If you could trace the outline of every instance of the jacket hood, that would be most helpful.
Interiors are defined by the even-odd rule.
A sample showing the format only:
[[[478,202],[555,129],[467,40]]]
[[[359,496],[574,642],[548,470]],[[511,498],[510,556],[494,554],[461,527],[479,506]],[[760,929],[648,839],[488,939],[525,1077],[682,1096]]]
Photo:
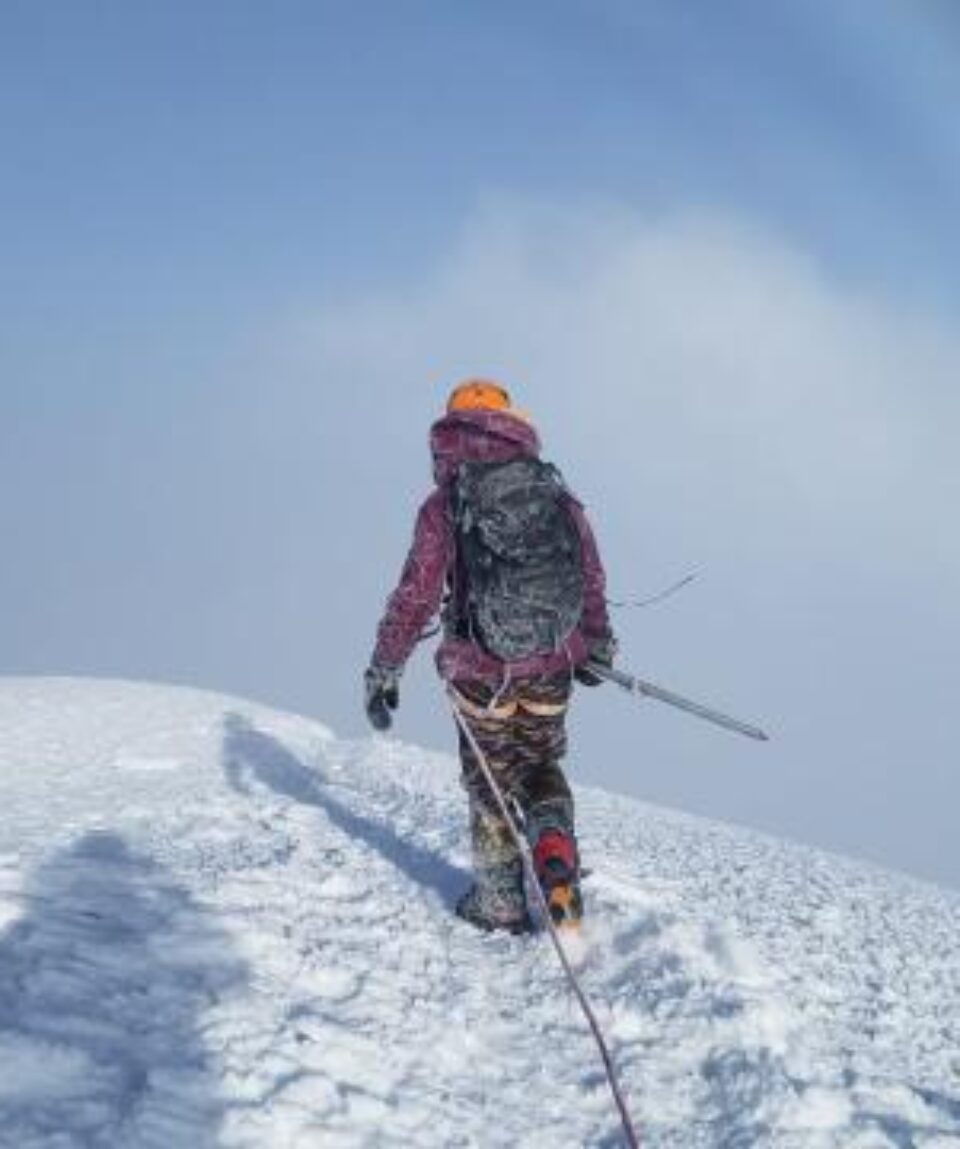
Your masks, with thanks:
[[[434,479],[441,485],[452,480],[460,464],[467,461],[504,462],[515,458],[537,456],[540,451],[540,441],[536,429],[521,416],[503,411],[467,410],[449,413],[433,424],[430,433],[430,446],[433,459]]]

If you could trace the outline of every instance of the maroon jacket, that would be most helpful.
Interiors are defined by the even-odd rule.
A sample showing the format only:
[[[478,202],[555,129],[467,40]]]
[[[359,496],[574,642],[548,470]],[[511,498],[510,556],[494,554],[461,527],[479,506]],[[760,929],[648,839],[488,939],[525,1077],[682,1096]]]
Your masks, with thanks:
[[[497,462],[539,455],[540,443],[535,429],[523,419],[503,412],[470,410],[450,413],[434,424],[429,435],[437,486],[418,511],[414,538],[397,587],[387,602],[372,661],[377,665],[400,669],[405,664],[425,628],[437,612],[455,569],[455,536],[449,511],[450,487],[461,461]],[[484,650],[475,642],[454,636],[448,627],[435,658],[441,676],[449,681],[478,679],[499,684],[507,676],[515,680],[562,672],[585,662],[593,645],[611,633],[605,599],[605,576],[594,538],[582,507],[571,494],[568,505],[581,537],[584,577],[584,607],[580,626],[567,640],[563,649],[506,663]]]

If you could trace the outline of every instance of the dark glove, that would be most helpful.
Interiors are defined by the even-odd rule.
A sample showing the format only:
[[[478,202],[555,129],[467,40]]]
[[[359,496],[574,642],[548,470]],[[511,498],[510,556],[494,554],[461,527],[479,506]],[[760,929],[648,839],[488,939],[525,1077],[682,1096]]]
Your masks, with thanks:
[[[607,635],[602,638],[593,642],[589,649],[589,660],[600,664],[606,667],[612,667],[617,651],[618,645],[613,635]],[[601,685],[604,680],[589,670],[587,665],[583,664],[575,668],[574,675],[577,681],[584,686],[593,687]]]
[[[397,709],[399,701],[399,687],[400,671],[394,668],[378,666],[373,664],[366,671],[364,676],[365,694],[365,708],[369,720],[376,730],[385,731],[391,726],[392,720],[391,712]]]

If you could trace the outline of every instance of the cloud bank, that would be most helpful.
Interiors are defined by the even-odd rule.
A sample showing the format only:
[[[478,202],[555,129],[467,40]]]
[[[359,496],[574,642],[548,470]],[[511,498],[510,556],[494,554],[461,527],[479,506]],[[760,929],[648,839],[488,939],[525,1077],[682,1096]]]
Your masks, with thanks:
[[[421,282],[391,295],[334,306],[316,318],[310,337],[320,375],[349,374],[362,391],[392,389],[423,418],[449,384],[467,373],[486,372],[504,379],[533,412],[560,455],[576,457],[578,473],[667,491],[680,508],[696,501],[700,520],[713,519],[737,534],[726,513],[733,502],[752,528],[760,516],[766,535],[780,535],[775,522],[809,522],[836,547],[855,521],[859,543],[937,545],[956,563],[957,540],[938,529],[945,498],[960,493],[951,437],[960,411],[955,384],[960,366],[960,340],[945,325],[860,286],[833,282],[822,268],[777,238],[730,219],[688,214],[652,220],[609,208],[573,210],[501,204],[484,210],[465,231],[454,253]]]
[[[833,273],[778,237],[740,220],[704,212],[651,217],[603,204],[564,206],[493,199],[477,212],[448,255],[410,282],[301,314],[282,336],[306,376],[324,391],[337,387],[364,428],[365,456],[408,505],[382,513],[382,488],[366,487],[361,522],[391,522],[371,532],[372,560],[388,582],[398,567],[414,502],[426,483],[425,432],[453,381],[478,372],[502,379],[536,418],[548,450],[592,510],[616,596],[642,595],[695,568],[701,580],[668,607],[617,616],[628,657],[772,723],[780,737],[763,765],[736,747],[658,717],[641,722],[620,698],[583,703],[583,779],[774,829],[960,882],[960,854],[949,838],[942,805],[960,797],[941,764],[956,749],[938,716],[951,691],[951,644],[960,634],[960,611],[952,594],[960,568],[960,542],[951,521],[960,491],[953,439],[960,422],[960,340],[944,319]],[[325,450],[335,457],[345,449],[332,429]]]

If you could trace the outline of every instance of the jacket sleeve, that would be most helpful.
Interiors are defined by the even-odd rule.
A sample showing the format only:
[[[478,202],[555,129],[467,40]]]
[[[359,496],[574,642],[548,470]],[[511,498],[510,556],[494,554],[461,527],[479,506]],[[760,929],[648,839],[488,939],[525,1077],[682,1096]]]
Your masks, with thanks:
[[[425,502],[418,513],[413,541],[403,567],[399,583],[387,601],[385,612],[379,626],[372,661],[375,665],[401,669],[409,658],[424,629],[440,608],[447,572],[452,561],[453,547],[452,531],[446,512],[446,501],[442,490],[436,490]]]
[[[572,499],[571,504],[572,513],[580,535],[582,550],[584,581],[584,603],[580,629],[588,644],[613,637],[606,601],[606,577],[595,538],[582,505]]]

